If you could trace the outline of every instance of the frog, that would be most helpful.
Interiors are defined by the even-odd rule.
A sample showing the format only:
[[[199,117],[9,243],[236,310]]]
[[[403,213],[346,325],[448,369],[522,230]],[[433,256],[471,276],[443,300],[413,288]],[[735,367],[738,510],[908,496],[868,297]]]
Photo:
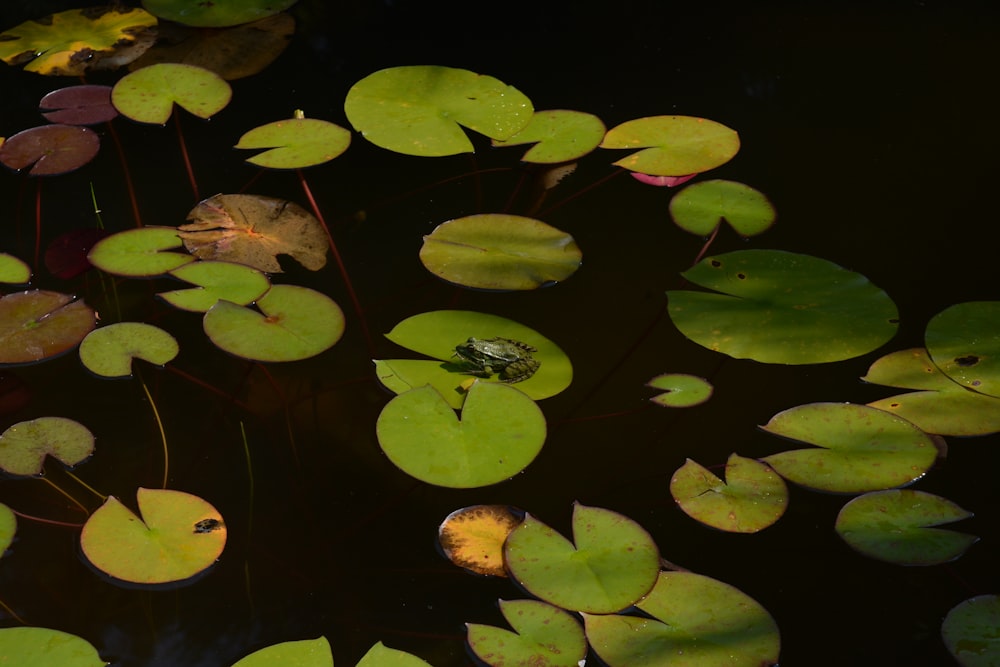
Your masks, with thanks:
[[[485,378],[497,374],[499,381],[507,383],[517,383],[530,378],[539,368],[540,362],[532,357],[532,353],[538,351],[533,347],[520,341],[499,337],[484,339],[469,337],[467,341],[455,347],[456,355],[469,370],[465,371],[469,374]]]

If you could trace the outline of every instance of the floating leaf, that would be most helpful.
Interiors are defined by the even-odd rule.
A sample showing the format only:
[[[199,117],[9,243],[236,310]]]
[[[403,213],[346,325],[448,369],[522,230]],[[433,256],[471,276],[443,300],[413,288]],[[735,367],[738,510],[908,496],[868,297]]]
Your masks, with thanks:
[[[667,407],[690,407],[702,404],[712,396],[713,386],[706,380],[696,376],[685,374],[662,374],[651,379],[645,386],[665,391],[649,400],[659,405]]]
[[[289,255],[308,269],[315,271],[320,269],[326,264],[327,238],[318,220],[302,207],[290,201],[254,195],[232,194],[218,194],[201,202],[189,212],[187,219],[194,221],[178,227],[178,234],[190,252],[201,259],[212,259],[245,264],[269,273],[277,273],[283,271],[275,256],[281,254]]]
[[[100,142],[97,134],[88,128],[69,125],[56,124],[36,127],[20,132],[8,138],[0,147],[0,163],[14,170],[21,170],[33,164],[28,174],[35,176],[59,175],[78,169],[92,160],[99,150]]]
[[[209,118],[226,107],[231,99],[232,91],[228,83],[216,74],[206,69],[189,65],[169,63],[160,63],[134,71],[118,81],[112,92],[112,102],[121,114],[137,122],[164,125],[169,118],[175,103],[195,116]]]
[[[928,493],[908,489],[882,491],[864,494],[846,503],[838,515],[835,526],[837,532],[844,541],[862,555],[900,565],[936,565],[957,559],[979,538],[975,536],[934,527],[974,516],[947,499]]]
[[[587,639],[598,655],[610,667],[659,667],[665,665],[681,665],[685,667],[758,667],[777,664],[780,650],[779,630],[772,617],[758,602],[732,586],[704,576],[687,572],[661,572],[652,592],[636,605],[654,619],[620,615],[583,615]]]
[[[9,474],[28,476],[38,475],[42,473],[45,457],[50,456],[69,466],[74,466],[89,457],[94,449],[94,436],[85,426],[73,420],[60,417],[43,417],[14,424],[0,435],[0,468]]]
[[[89,252],[97,242],[109,235],[106,230],[98,228],[84,228],[69,231],[59,235],[52,240],[46,249],[44,260],[45,266],[52,275],[61,279],[68,280],[90,270],[93,266],[88,258]]]
[[[134,60],[153,44],[156,32],[149,30],[157,24],[156,18],[142,9],[108,6],[97,8],[75,9],[53,14],[41,20],[25,22],[0,34],[0,59],[11,65],[25,64],[24,70],[46,75],[79,76],[92,69],[114,69]]]
[[[274,15],[293,5],[298,0],[213,0],[209,2],[193,3],[188,0],[143,0],[143,5],[151,12],[162,18],[189,26],[208,27],[224,27],[251,22]]]
[[[1000,301],[980,301],[956,304],[946,309],[931,319],[925,331],[925,343],[931,359],[943,373],[965,388],[1000,398]]]
[[[63,353],[75,347],[96,326],[96,313],[81,300],[74,300],[74,296],[48,291],[32,290],[0,296],[0,364],[27,363],[49,358]]]
[[[896,333],[898,312],[891,298],[861,275],[819,258],[776,250],[744,250],[706,258],[682,274],[688,281],[717,292],[669,291],[669,313],[674,324],[687,337],[702,346],[738,358],[748,358],[767,363],[800,364],[834,362],[863,355],[886,343]]]
[[[707,180],[684,188],[671,199],[669,207],[671,218],[679,227],[696,235],[709,235],[724,221],[743,237],[755,236],[765,231],[773,225],[777,214],[774,207],[764,194],[744,184],[726,180]]]
[[[690,459],[673,474],[670,483],[670,492],[680,508],[695,520],[715,528],[729,532],[744,533],[757,532],[773,524],[784,514],[788,501],[788,492],[785,483],[771,468],[755,460],[741,457],[734,453],[730,455],[726,465],[724,482],[707,469]]]
[[[698,174],[690,174],[683,176],[653,176],[637,172],[630,172],[631,176],[642,183],[656,187],[675,187],[695,178]]]
[[[102,85],[78,85],[52,91],[44,96],[39,104],[43,116],[50,122],[71,125],[92,125],[110,121],[118,115],[117,109],[111,104],[111,87]]]
[[[199,287],[158,293],[158,296],[177,308],[195,312],[206,312],[220,300],[225,300],[240,306],[250,304],[263,295],[270,288],[270,282],[265,274],[247,265],[215,261],[202,261],[186,264],[171,271],[170,275]]]
[[[91,332],[80,344],[79,353],[82,362],[87,369],[96,374],[105,377],[128,377],[132,375],[132,359],[137,358],[162,366],[175,358],[179,350],[176,339],[164,330],[149,324],[138,322],[119,322],[100,327]]]
[[[0,557],[4,554],[13,541],[16,531],[16,517],[12,510],[6,505],[0,503]]]
[[[957,605],[948,612],[942,624],[941,633],[945,645],[962,667],[997,667],[1000,663],[1000,645],[997,641],[997,628],[1000,628],[1000,595],[981,595],[966,600]]]
[[[343,334],[345,324],[342,310],[335,302],[322,293],[303,287],[291,285],[274,285],[255,303],[261,312],[225,301],[218,301],[203,317],[203,328],[214,344],[232,354],[257,361],[296,361],[314,356],[333,346]]]
[[[619,513],[575,503],[573,514],[573,543],[529,514],[509,536],[504,548],[505,561],[511,574],[528,592],[545,601],[568,610],[600,614],[609,614],[629,607],[651,590],[656,581],[660,563],[658,549],[649,534],[635,522]]]
[[[28,264],[22,260],[12,255],[5,253],[0,253],[0,283],[15,284],[20,284],[27,283],[31,277],[31,270]]]
[[[909,422],[892,414],[866,406],[843,403],[812,403],[791,408],[775,415],[762,429],[775,435],[816,445],[820,448],[788,451],[765,457],[764,461],[783,477],[798,484],[820,490],[841,493],[859,493],[893,488],[908,484],[922,476],[934,463],[937,452],[932,438]]]
[[[381,642],[377,642],[362,658],[355,667],[431,667],[428,663],[409,653],[384,646]]]
[[[113,274],[130,277],[150,277],[163,274],[195,260],[191,255],[163,251],[183,246],[176,228],[168,227],[147,226],[115,233],[95,244],[88,256],[88,261],[101,270]]]
[[[111,663],[101,660],[96,649],[85,640],[75,635],[51,629],[36,627],[11,627],[0,629],[0,644],[3,648],[2,658],[7,665],[21,667],[48,667],[52,666],[67,667],[105,667]]]
[[[312,640],[289,641],[269,646],[254,652],[235,663],[231,667],[273,667],[277,666],[286,667],[335,667],[330,646],[328,640],[322,636]]]
[[[738,152],[740,144],[738,134],[722,124],[702,118],[665,115],[637,119],[620,124],[607,132],[600,147],[610,149],[645,149],[613,163],[633,172],[639,172],[655,176],[683,176],[705,172],[726,163]]]
[[[288,169],[301,168],[321,164],[340,156],[349,146],[351,135],[348,130],[327,121],[302,117],[274,122],[254,128],[241,136],[234,148],[245,149],[271,149],[247,159],[246,161],[259,166],[277,169]]]
[[[91,516],[82,529],[81,544],[84,555],[96,568],[121,581],[142,584],[159,584],[186,580],[210,567],[222,553],[226,542],[227,530],[218,511],[206,501],[194,495],[174,490],[140,488],[137,493],[139,517],[112,496]]]
[[[536,404],[523,393],[509,386],[476,381],[469,390],[459,420],[452,408],[437,390],[429,386],[412,389],[393,398],[383,409],[376,423],[376,432],[380,446],[392,463],[412,477],[430,484],[455,488],[474,488],[499,483],[519,473],[532,462],[543,446],[546,434],[545,419]]]
[[[476,505],[457,510],[448,515],[439,527],[438,540],[444,554],[452,563],[480,575],[507,577],[503,560],[503,544],[509,534],[522,521],[522,516],[512,511],[510,507],[503,505]]]
[[[401,66],[377,71],[354,84],[348,92],[344,108],[351,125],[368,140],[383,148],[408,155],[441,156],[474,151],[473,145],[460,127],[464,126],[495,140],[507,140],[527,125],[533,114],[532,102],[519,91],[491,77],[460,69],[437,66]]]
[[[515,631],[478,624],[467,623],[468,643],[475,656],[491,667],[502,667],[508,665],[530,665],[534,667],[576,667],[583,662],[587,652],[587,643],[582,629],[576,619],[566,611],[537,600],[519,600],[509,601],[499,600],[500,612]]]
[[[551,164],[575,160],[593,151],[603,140],[606,129],[602,121],[597,117],[588,113],[570,110],[548,110],[546,111],[535,111],[527,125],[507,140],[493,140],[494,147],[512,146],[533,143],[537,144],[527,151],[521,161],[532,163]]]

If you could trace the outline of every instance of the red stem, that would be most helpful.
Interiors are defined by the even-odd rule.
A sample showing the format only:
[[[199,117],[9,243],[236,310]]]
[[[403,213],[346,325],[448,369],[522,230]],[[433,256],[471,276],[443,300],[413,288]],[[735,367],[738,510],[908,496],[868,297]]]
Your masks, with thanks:
[[[181,152],[189,180],[194,196],[196,202],[201,200],[197,183],[182,131],[180,115],[175,104],[173,114],[175,127],[178,137]]]
[[[120,138],[112,122],[108,122],[107,126],[112,137],[121,163],[131,204],[136,227],[144,227],[141,217],[131,175]]]

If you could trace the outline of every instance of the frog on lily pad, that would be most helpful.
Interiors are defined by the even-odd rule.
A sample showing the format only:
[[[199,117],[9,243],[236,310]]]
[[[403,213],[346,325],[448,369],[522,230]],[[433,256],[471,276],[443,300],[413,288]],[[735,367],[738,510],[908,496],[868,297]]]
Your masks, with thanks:
[[[516,383],[530,378],[540,366],[540,362],[532,357],[532,353],[538,351],[534,347],[519,341],[498,337],[483,339],[472,337],[455,347],[455,353],[461,360],[465,373],[485,378],[497,374],[499,380],[506,383]]]

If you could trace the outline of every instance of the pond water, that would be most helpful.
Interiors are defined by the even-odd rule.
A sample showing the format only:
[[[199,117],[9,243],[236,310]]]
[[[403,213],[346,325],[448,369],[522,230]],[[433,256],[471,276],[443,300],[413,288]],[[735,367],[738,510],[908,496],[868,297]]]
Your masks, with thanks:
[[[160,128],[116,120],[145,225],[179,225],[196,202],[215,193],[244,191],[306,203],[294,172],[259,172],[231,147],[244,131],[299,110],[344,126],[343,97],[354,82],[383,67],[412,64],[444,64],[494,76],[531,96],[536,109],[565,108],[596,113],[608,127],[646,115],[679,114],[710,118],[739,131],[742,147],[735,159],[710,174],[747,183],[770,196],[780,216],[774,228],[749,241],[723,230],[710,252],[769,247],[815,255],[858,272],[889,293],[900,309],[900,333],[880,351],[843,362],[805,366],[768,365],[721,356],[686,340],[664,314],[667,289],[677,289],[705,241],[674,227],[666,211],[671,192],[620,175],[588,190],[616,169],[600,151],[581,160],[576,172],[545,196],[538,218],[573,235],[585,255],[580,271],[561,285],[521,294],[457,289],[430,276],[417,259],[423,236],[444,220],[471,214],[526,206],[515,149],[492,149],[479,137],[475,156],[418,159],[378,149],[357,136],[343,157],[305,172],[347,266],[378,359],[411,355],[382,337],[401,319],[449,307],[497,314],[527,324],[561,346],[575,364],[572,387],[540,404],[550,425],[545,448],[527,470],[510,481],[481,489],[451,490],[416,482],[391,464],[377,446],[374,422],[391,396],[376,383],[364,331],[334,262],[315,275],[287,261],[280,281],[311,286],[335,298],[347,314],[347,331],[338,345],[309,361],[261,366],[226,355],[207,342],[197,318],[152,299],[169,281],[118,280],[117,298],[128,317],[154,323],[177,336],[182,353],[167,369],[141,368],[170,443],[170,486],[207,498],[226,518],[230,540],[218,565],[191,586],[165,591],[132,590],[107,583],[81,557],[77,530],[20,520],[17,541],[0,564],[0,599],[28,623],[84,636],[114,665],[223,667],[267,644],[326,635],[338,664],[354,664],[375,641],[412,652],[437,667],[472,664],[463,644],[465,622],[504,625],[495,601],[523,595],[508,581],[471,577],[443,559],[435,547],[437,525],[453,510],[481,502],[516,505],[567,533],[573,501],[617,510],[643,524],[672,563],[735,585],[765,606],[782,630],[781,665],[952,665],[938,635],[943,615],[966,597],[998,591],[999,436],[949,440],[949,456],[914,487],[947,497],[977,515],[956,527],[982,539],[953,564],[924,568],[890,566],[853,553],[833,531],[833,521],[846,498],[793,487],[788,512],[776,525],[753,536],[725,534],[697,524],[678,509],[667,490],[671,474],[689,457],[717,470],[732,452],[761,458],[788,445],[756,428],[778,412],[811,401],[864,403],[895,393],[858,380],[880,354],[921,345],[926,321],[951,304],[1000,298],[994,196],[1000,135],[994,124],[997,13],[992,7],[934,2],[855,3],[668,6],[659,2],[497,6],[484,15],[473,3],[301,1],[293,10],[300,28],[286,52],[263,73],[234,83],[233,104],[210,121],[180,118],[198,187],[189,184],[173,124]],[[132,503],[137,486],[158,487],[163,468],[160,434],[139,381],[97,380],[72,355],[7,371],[31,388],[31,402],[0,417],[1,426],[49,414],[77,419],[97,434],[97,452],[74,473],[102,492]],[[91,184],[109,230],[134,227],[121,161],[108,138],[92,165],[41,183],[41,248],[62,231],[92,225]],[[30,260],[35,251],[35,180],[0,173],[0,249]],[[0,70],[0,135],[40,124],[35,106],[41,95],[72,80],[49,80],[5,66]],[[710,379],[716,394],[702,407],[673,411],[649,407],[645,381],[662,372],[690,373]],[[3,479],[0,501],[29,514],[78,523],[86,517],[51,487],[35,480]],[[32,284],[78,295],[111,318],[112,301],[95,271],[65,282],[41,269]],[[77,4],[5,3],[0,27]],[[101,502],[50,463],[47,476],[93,510]],[[0,611],[3,626],[19,623]]]

